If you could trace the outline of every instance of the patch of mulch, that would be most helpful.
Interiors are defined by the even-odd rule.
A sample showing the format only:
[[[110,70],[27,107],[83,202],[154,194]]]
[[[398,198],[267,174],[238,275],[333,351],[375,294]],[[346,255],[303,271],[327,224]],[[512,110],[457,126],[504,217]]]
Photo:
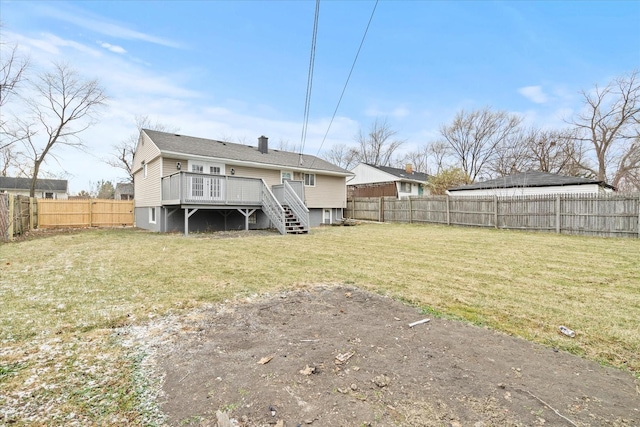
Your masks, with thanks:
[[[160,406],[171,425],[217,426],[220,416],[220,425],[255,426],[513,426],[640,426],[640,386],[630,373],[602,366],[575,356],[486,329],[455,321],[435,318],[410,328],[407,324],[426,318],[414,308],[392,299],[352,287],[321,286],[238,303],[230,303],[195,312],[167,330],[156,351],[157,375],[164,376]]]

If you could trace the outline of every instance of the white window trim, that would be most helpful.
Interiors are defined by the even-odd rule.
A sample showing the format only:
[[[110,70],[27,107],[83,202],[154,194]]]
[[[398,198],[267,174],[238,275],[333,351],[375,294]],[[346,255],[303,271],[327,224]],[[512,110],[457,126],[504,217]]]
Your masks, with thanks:
[[[150,207],[149,210],[149,223],[152,224],[156,224],[157,222],[157,216],[156,207]]]
[[[317,177],[315,173],[304,173],[303,176],[304,187],[315,187],[316,185],[316,179]],[[307,176],[313,176],[313,184],[307,184]]]
[[[203,172],[201,173],[207,174],[211,174],[210,172],[212,167],[218,167],[221,175],[225,175],[225,164],[221,163],[210,162],[194,160],[188,160],[188,171],[192,173],[193,166],[196,165],[202,167]]]
[[[143,161],[142,165],[143,167],[143,177],[146,179],[148,175],[148,170],[147,163]]]
[[[284,183],[285,177],[284,179],[284,174],[289,174],[290,177],[286,179],[293,180],[294,176],[294,175],[293,171],[285,170],[281,170],[281,184]]]

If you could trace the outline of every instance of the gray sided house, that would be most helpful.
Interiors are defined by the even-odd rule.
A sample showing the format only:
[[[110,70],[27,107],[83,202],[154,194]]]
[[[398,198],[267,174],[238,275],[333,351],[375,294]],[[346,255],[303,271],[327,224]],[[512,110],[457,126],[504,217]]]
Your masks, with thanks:
[[[143,129],[140,136],[133,163],[135,204],[135,222],[137,227],[162,232],[195,232],[275,228],[281,233],[307,233],[311,227],[331,223],[342,218],[346,202],[346,180],[350,172],[314,156],[270,149],[266,137],[259,137],[258,147]]]
[[[615,191],[614,187],[604,182],[580,177],[566,176],[550,173],[535,171],[529,171],[480,182],[447,189],[447,193],[452,196],[525,196],[559,194],[580,194],[609,193]]]
[[[68,181],[59,179],[36,179],[35,197],[41,199],[68,199]],[[30,196],[31,178],[4,177],[0,176],[0,193],[7,193],[17,195]]]

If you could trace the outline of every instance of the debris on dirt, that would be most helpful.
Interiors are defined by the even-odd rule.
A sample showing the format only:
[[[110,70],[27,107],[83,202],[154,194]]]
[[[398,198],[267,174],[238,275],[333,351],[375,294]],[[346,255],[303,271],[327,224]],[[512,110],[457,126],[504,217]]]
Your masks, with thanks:
[[[284,420],[278,420],[276,424],[275,423],[275,427],[284,427]]]
[[[272,417],[275,417],[276,413],[276,411],[275,407],[274,407],[270,405],[269,407],[269,411],[270,411]]]
[[[560,332],[569,337],[574,338],[576,334],[575,333],[574,331],[564,326],[559,326],[559,328]]]
[[[429,322],[431,320],[428,318],[426,318],[421,320],[409,324],[408,326],[411,328],[415,326]]]
[[[351,298],[352,294],[351,292],[346,292],[345,295],[346,298]]]
[[[272,355],[270,356],[266,356],[260,359],[257,363],[258,364],[263,365],[268,363],[275,357]]]
[[[390,378],[388,376],[384,375],[378,375],[372,379],[372,382],[381,388],[388,386],[390,382]]]
[[[307,366],[298,372],[303,375],[308,376],[312,374],[316,373],[316,367],[310,367],[309,365],[305,365]]]
[[[229,417],[226,413],[219,410],[216,413],[217,423],[217,427],[233,427],[233,425]]]
[[[560,350],[557,354],[551,349],[510,336],[449,319],[434,318],[426,325],[434,325],[426,335],[419,327],[408,328],[411,319],[418,320],[426,316],[417,309],[388,297],[349,286],[319,285],[284,292],[231,305],[212,306],[190,314],[155,320],[137,333],[137,337],[145,336],[158,347],[154,362],[163,381],[161,410],[166,414],[166,425],[181,425],[216,426],[216,409],[226,410],[233,427],[273,427],[282,419],[284,427],[307,426],[424,426],[541,426],[543,417],[548,425],[572,425],[562,415],[581,426],[640,425],[640,388],[629,372],[608,368]],[[264,355],[274,355],[268,367],[255,364]],[[308,367],[317,369],[314,375],[301,374]],[[340,307],[346,312],[334,317]]]
[[[340,365],[346,363],[355,353],[355,351],[350,351],[345,353],[339,354],[335,357],[335,364]]]

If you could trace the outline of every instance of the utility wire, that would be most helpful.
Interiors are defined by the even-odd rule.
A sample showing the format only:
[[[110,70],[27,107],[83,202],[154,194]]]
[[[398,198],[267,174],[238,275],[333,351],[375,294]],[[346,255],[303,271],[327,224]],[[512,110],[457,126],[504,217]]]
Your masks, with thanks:
[[[356,54],[347,78],[329,124],[320,146],[316,155],[316,159],[319,154],[325,142],[342,100],[354,69],[358,58],[366,37],[375,12],[378,4],[378,0],[376,0],[368,22],[366,27],[360,44]],[[315,161],[315,157],[313,161],[309,167],[312,167]]]
[[[302,154],[306,140],[309,116],[312,90],[314,69],[316,46],[318,23],[320,4],[320,0],[316,0],[316,4],[312,37],[310,59],[309,65],[308,78],[305,102],[303,122],[300,146],[300,156]]]

